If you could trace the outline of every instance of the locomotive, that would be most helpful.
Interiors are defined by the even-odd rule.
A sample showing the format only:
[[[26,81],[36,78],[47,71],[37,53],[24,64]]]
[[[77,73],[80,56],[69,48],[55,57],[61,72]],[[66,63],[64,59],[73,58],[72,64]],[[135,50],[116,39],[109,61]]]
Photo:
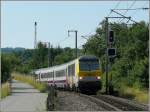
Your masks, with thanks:
[[[100,63],[99,59],[95,56],[91,55],[83,55],[85,56],[80,56],[80,57],[67,63],[50,67],[41,69],[35,70],[36,80],[42,82],[47,82],[49,86],[55,86],[58,88],[69,89],[73,90],[77,90],[81,92],[92,92],[94,93],[101,89],[102,84],[101,83],[101,77],[102,73],[100,67]]]

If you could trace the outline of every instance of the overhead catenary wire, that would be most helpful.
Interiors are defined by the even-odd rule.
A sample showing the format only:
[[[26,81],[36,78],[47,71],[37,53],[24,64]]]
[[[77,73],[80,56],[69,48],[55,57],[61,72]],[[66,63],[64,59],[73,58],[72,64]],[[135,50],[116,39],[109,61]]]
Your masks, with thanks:
[[[132,3],[123,14],[123,15],[127,15],[126,14],[133,6],[136,2],[136,0],[134,0]],[[122,19],[117,22],[121,23],[124,19]]]
[[[126,16],[124,16],[124,15],[117,12],[113,10],[112,11],[121,16],[126,18]],[[131,17],[128,19],[133,22],[138,24],[139,23],[131,19]]]
[[[126,12],[130,10],[134,10],[136,11],[129,16],[131,17],[132,15],[132,18],[134,14],[135,15],[137,11],[142,10],[149,10],[149,7],[145,7],[145,3],[146,5],[148,1],[146,1],[142,7],[136,8],[131,8],[135,3],[136,1],[132,3],[129,8],[125,9],[113,9],[117,11],[118,10],[126,10]],[[128,23],[130,20],[131,19],[127,20],[126,24],[127,23]],[[138,23],[133,20],[131,20],[133,22]],[[119,22],[120,23],[123,19]],[[123,13],[123,15],[124,15],[124,14]]]
[[[138,12],[136,11],[145,10],[149,10],[149,7],[145,7],[145,5],[146,5],[148,1],[147,1],[141,6],[143,7],[129,9],[117,9],[120,10],[129,10],[127,11],[132,10],[136,10],[129,16],[132,17]],[[130,22],[129,21],[128,19],[126,23]],[[117,10],[116,8],[115,10]]]
[[[150,8],[146,7],[141,7],[143,8],[139,8],[127,9],[112,9],[115,10],[142,10],[140,9],[144,10],[148,10]]]
[[[134,1],[133,2],[124,13],[123,15],[125,15],[133,6],[136,2],[136,0]]]
[[[117,4],[115,5],[114,9],[115,9],[120,5],[121,1],[122,0],[119,0]],[[110,11],[110,12],[107,16],[107,17],[111,15],[112,11]]]
[[[150,9],[148,8],[150,7],[145,7],[146,3],[147,5],[149,1],[146,1],[142,6],[142,8],[141,9],[146,10]],[[131,14],[132,17],[137,13],[138,9],[136,10]],[[140,7],[139,9],[140,11]]]

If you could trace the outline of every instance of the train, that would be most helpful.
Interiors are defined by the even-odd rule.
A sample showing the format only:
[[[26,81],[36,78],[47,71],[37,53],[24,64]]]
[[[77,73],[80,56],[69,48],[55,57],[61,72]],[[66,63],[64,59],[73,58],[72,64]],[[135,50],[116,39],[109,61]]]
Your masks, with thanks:
[[[42,82],[46,82],[49,86],[54,86],[58,88],[62,88],[68,90],[68,89],[75,90],[82,92],[92,92],[94,93],[101,89],[102,85],[102,83],[101,79],[102,73],[100,65],[100,59],[93,55],[84,55],[67,63],[50,67],[46,68],[43,68],[35,70],[34,72],[36,76],[36,81]]]

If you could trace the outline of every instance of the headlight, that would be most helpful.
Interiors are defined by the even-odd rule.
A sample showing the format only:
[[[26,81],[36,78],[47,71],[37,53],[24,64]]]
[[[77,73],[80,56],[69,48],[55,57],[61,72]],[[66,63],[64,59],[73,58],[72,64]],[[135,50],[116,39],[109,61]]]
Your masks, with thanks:
[[[84,78],[83,77],[79,77],[80,80]]]
[[[102,77],[98,76],[97,75],[97,79],[100,79]]]

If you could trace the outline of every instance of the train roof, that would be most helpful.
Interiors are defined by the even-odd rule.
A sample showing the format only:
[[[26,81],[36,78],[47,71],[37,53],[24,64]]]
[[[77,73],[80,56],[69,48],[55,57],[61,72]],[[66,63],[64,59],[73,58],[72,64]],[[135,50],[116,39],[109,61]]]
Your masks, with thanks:
[[[76,60],[78,59],[79,58],[75,59],[66,63],[58,65],[57,65],[50,67],[37,69],[34,70],[35,73],[39,73],[42,69],[42,71],[45,70],[45,71],[51,69],[53,69],[57,67],[59,68],[60,67],[65,66],[72,63]]]
[[[99,59],[99,58],[93,55],[85,55],[80,57],[79,56],[79,61],[89,61],[87,60],[98,61]]]
[[[42,71],[46,71],[51,69],[55,69],[56,67],[60,68],[59,67],[67,66],[67,65],[72,63],[76,60],[79,59],[77,60],[82,61],[91,60],[96,61],[94,60],[98,61],[99,60],[96,56],[92,55],[85,55],[78,57],[78,58],[63,64],[57,65],[50,67],[37,69],[34,70],[35,74],[38,74],[42,69]]]

